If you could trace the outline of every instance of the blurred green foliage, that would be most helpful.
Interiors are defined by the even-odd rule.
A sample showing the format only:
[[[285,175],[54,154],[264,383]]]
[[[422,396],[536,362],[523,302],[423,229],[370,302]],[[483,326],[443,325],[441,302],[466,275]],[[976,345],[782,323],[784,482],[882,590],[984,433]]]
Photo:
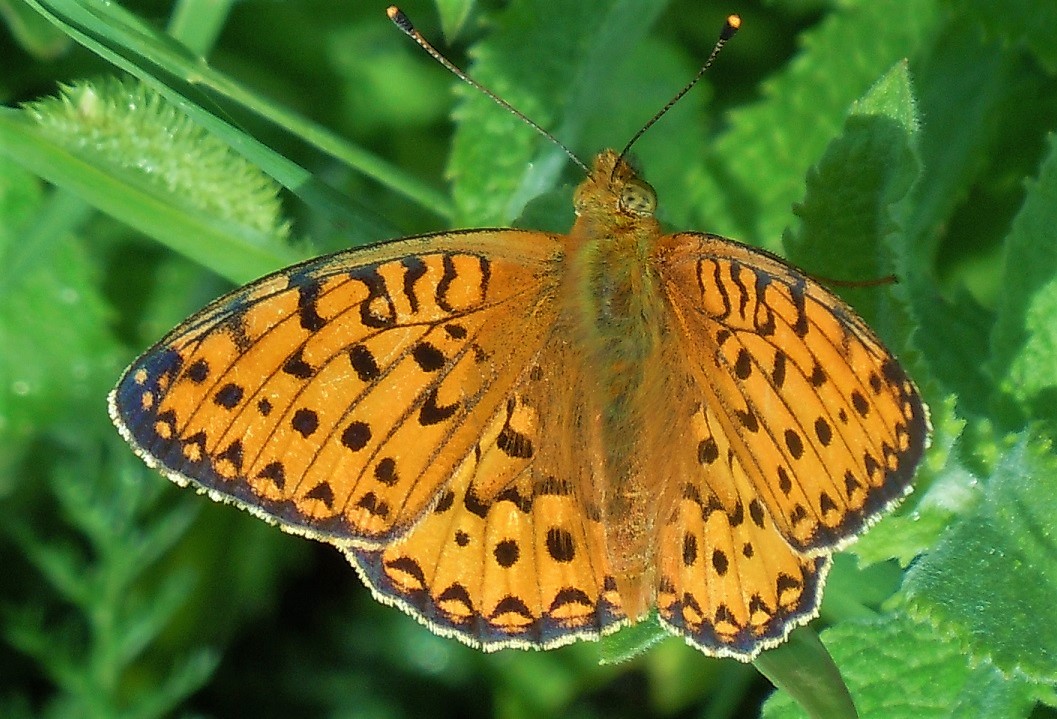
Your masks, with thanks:
[[[488,656],[431,634],[404,614],[376,604],[335,550],[291,537],[237,510],[174,488],[135,459],[107,420],[104,397],[125,363],[222,290],[299,258],[346,246],[449,227],[523,225],[560,229],[569,225],[576,171],[552,145],[438,68],[385,20],[383,2],[137,1],[119,7],[89,0],[0,0],[0,96],[0,590],[0,717],[265,716],[733,717],[758,715],[770,685],[749,665],[706,658],[675,639],[664,640],[628,662],[600,665],[598,645],[580,644],[545,653],[508,651]],[[932,406],[935,435],[911,499],[835,563],[818,627],[864,717],[1057,717],[1057,533],[1054,529],[1057,407],[1057,59],[1057,11],[1049,0],[933,0],[775,0],[734,5],[690,0],[417,1],[403,8],[452,58],[587,159],[604,146],[619,146],[697,70],[727,12],[740,12],[745,25],[703,82],[636,146],[637,159],[660,196],[661,218],[674,228],[712,231],[783,253],[818,276],[864,280],[896,273],[897,285],[842,290],[902,358]],[[767,718],[803,715],[781,691],[762,707]],[[92,126],[125,105],[152,105],[158,113]],[[171,141],[148,141],[160,129],[172,131]]]

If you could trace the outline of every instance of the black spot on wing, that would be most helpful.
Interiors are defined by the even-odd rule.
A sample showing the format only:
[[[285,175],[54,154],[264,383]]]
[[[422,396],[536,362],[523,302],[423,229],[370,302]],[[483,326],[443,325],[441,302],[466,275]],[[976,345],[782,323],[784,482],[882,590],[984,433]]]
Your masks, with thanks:
[[[369,382],[377,378],[380,374],[380,370],[373,354],[364,344],[356,344],[351,347],[348,352],[350,363],[358,378],[364,382]]]

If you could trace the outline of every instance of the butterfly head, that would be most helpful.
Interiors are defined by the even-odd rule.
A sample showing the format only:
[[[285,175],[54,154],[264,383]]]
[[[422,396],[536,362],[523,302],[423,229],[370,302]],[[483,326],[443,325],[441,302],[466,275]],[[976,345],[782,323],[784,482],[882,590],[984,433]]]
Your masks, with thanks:
[[[605,150],[596,157],[593,168],[588,177],[577,189],[574,198],[575,211],[578,216],[593,215],[621,216],[633,220],[653,217],[657,204],[656,193],[650,185],[641,179],[629,163],[612,150]]]

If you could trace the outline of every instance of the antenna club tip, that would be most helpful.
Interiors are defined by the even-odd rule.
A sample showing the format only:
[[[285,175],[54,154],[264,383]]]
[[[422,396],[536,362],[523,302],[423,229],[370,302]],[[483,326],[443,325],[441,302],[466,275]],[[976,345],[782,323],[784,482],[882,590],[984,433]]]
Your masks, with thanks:
[[[414,32],[414,28],[410,20],[398,6],[391,5],[386,9],[386,13],[390,20],[406,33],[410,34]]]
[[[724,27],[721,33],[721,39],[724,41],[729,40],[740,28],[742,22],[740,16],[736,14],[731,14],[726,19]]]

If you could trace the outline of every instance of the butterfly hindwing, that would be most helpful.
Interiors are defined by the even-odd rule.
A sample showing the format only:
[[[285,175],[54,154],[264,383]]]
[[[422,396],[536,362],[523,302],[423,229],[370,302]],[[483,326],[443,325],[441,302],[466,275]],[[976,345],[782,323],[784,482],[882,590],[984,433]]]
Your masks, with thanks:
[[[587,456],[564,449],[585,447],[573,420],[581,404],[570,390],[578,373],[570,372],[569,347],[558,337],[525,369],[502,407],[495,413],[432,511],[403,540],[381,549],[347,549],[348,556],[381,601],[399,606],[437,631],[488,651],[511,646],[543,648],[561,645],[579,638],[595,638],[625,623],[606,555],[605,537],[592,492],[594,486]]]
[[[808,556],[797,553],[781,535],[761,501],[757,497],[711,406],[697,405],[691,415],[695,447],[708,447],[698,458],[698,472],[687,473],[675,514],[659,530],[657,542],[657,605],[661,624],[710,655],[750,659],[763,649],[781,641],[791,629],[815,616],[830,558]]]

